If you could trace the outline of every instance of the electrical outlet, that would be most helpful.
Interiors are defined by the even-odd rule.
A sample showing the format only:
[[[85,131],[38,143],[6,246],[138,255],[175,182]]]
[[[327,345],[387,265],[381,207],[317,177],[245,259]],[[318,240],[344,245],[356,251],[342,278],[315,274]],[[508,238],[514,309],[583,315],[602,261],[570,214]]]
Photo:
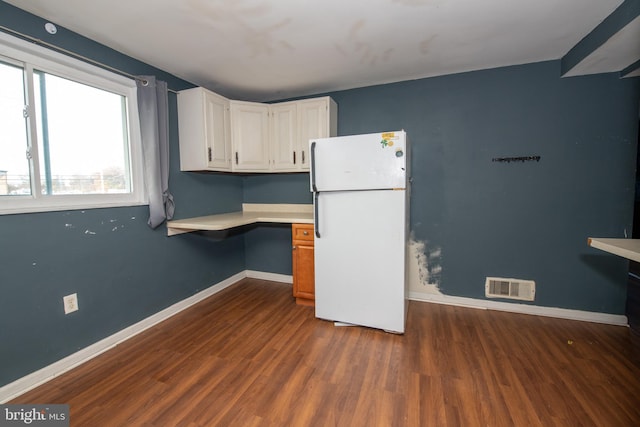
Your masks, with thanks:
[[[73,293],[75,294],[68,295],[63,297],[64,310],[65,314],[69,314],[70,313],[78,310],[79,309],[77,297],[77,293]]]

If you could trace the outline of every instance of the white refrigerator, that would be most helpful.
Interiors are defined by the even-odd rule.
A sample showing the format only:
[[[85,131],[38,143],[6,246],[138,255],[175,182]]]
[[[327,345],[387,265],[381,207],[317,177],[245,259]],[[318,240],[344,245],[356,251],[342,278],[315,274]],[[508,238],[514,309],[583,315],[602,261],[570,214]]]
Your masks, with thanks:
[[[342,324],[366,326],[396,333],[404,333],[407,307],[407,243],[409,219],[409,159],[405,131],[378,133],[310,140],[310,182],[313,195],[315,224],[315,317]]]

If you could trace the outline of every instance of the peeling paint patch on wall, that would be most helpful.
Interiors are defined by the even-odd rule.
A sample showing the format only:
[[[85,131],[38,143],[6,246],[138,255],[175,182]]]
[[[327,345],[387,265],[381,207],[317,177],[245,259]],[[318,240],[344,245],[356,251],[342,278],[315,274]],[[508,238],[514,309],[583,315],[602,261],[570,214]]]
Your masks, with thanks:
[[[95,235],[103,231],[109,230],[112,232],[117,232],[122,231],[126,228],[126,224],[122,223],[122,220],[118,219],[104,219],[99,221],[99,223],[89,223],[81,221],[79,224],[68,222],[64,222],[64,229],[71,231],[78,231],[85,235]],[[132,221],[136,220],[135,215],[128,218]],[[67,217],[71,215],[71,213],[64,213],[63,216]],[[84,211],[80,212],[84,214]]]
[[[442,268],[441,263],[442,251],[440,247],[429,248],[426,242],[416,240],[412,234],[409,241],[409,291],[412,292],[443,295],[439,288]]]

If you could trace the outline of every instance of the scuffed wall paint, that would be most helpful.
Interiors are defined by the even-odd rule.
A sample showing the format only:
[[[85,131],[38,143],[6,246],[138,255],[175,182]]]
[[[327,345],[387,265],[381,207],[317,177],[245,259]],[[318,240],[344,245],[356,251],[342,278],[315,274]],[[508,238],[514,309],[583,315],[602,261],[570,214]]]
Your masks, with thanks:
[[[125,224],[118,224],[120,220],[116,219],[109,219],[108,221],[102,220],[95,230],[103,231],[107,227],[111,227],[111,232],[114,232],[125,229]],[[84,232],[85,235],[96,235],[98,231],[94,231],[94,228],[87,228]],[[72,230],[76,230],[76,225],[72,223],[65,223],[64,225],[65,229]],[[132,216],[130,221],[135,221],[137,217]],[[67,217],[72,213],[68,212],[63,215]],[[85,214],[85,211],[81,211],[80,214]]]
[[[412,234],[409,241],[409,292],[443,295],[439,288],[442,267],[441,264],[442,250],[438,247],[428,247],[427,242],[416,240]]]

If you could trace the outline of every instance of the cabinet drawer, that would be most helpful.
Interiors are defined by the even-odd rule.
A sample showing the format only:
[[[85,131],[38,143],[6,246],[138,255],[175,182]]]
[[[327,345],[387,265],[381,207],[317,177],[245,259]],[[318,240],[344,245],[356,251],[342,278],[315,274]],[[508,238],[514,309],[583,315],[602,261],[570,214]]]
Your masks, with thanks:
[[[292,240],[297,240],[314,241],[314,228],[313,224],[292,224]]]

